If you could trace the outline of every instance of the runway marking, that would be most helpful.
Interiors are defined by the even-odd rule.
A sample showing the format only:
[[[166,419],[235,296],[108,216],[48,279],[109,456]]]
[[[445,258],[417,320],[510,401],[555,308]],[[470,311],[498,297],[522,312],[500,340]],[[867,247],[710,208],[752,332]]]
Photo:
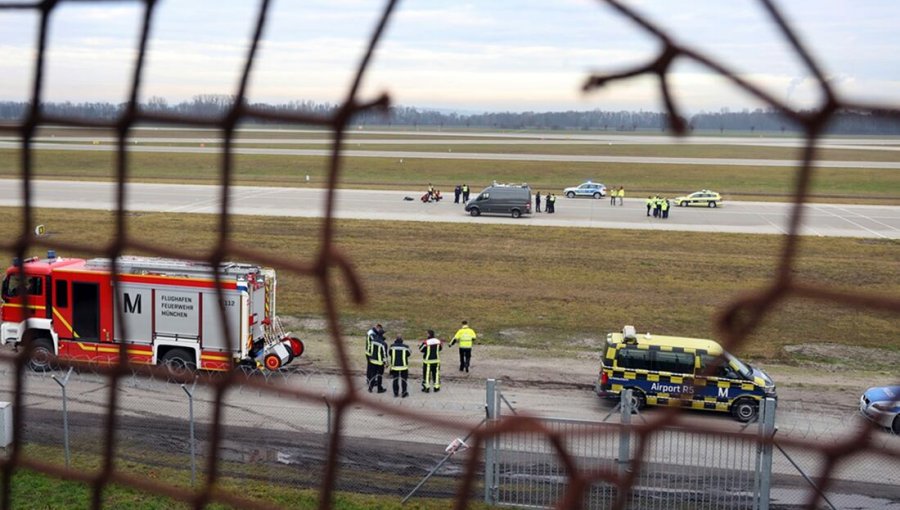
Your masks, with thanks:
[[[843,216],[837,214],[821,206],[813,205],[811,208],[842,220],[847,222],[876,236],[881,238],[888,239],[889,237],[877,231],[871,229],[849,219]]]
[[[780,225],[769,219],[765,213],[760,212],[754,214],[757,216],[780,232],[781,234],[788,235],[788,231],[786,230]],[[784,217],[787,221],[791,217],[788,215]],[[815,235],[821,235],[817,231]],[[771,213],[768,214],[771,215]]]
[[[836,208],[849,214],[853,214],[859,217],[886,227],[888,229],[896,231],[900,231],[900,228],[885,223],[868,216],[862,214],[848,209],[843,207],[836,207]]]

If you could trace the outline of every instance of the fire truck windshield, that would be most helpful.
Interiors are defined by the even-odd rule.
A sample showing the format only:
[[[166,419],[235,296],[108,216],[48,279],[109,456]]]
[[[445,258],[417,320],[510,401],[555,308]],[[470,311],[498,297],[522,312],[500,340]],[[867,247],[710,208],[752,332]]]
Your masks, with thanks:
[[[21,295],[24,291],[23,287],[21,283],[19,274],[10,274],[3,280],[2,289],[2,295],[3,299],[13,298]],[[40,277],[26,277],[27,285],[27,291],[29,295],[36,296],[42,294],[42,281]]]

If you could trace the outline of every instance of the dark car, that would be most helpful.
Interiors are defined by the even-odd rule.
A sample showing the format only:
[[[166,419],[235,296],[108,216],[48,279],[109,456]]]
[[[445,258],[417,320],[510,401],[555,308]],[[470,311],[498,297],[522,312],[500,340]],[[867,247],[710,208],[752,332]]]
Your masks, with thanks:
[[[478,216],[482,214],[510,215],[514,218],[518,218],[524,214],[531,214],[531,207],[532,199],[530,187],[526,185],[499,184],[495,183],[481,191],[477,196],[469,200],[464,209],[472,216]]]

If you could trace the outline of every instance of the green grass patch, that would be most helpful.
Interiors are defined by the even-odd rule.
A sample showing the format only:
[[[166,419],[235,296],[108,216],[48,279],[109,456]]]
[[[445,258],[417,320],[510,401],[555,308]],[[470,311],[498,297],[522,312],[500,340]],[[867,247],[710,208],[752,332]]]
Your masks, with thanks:
[[[601,143],[541,144],[536,141],[532,144],[459,144],[451,138],[454,143],[441,143],[440,138],[429,144],[403,144],[402,140],[389,144],[375,144],[365,143],[365,138],[353,137],[343,144],[344,150],[358,150],[451,153],[531,154],[634,157],[688,158],[718,158],[803,161],[803,148],[756,146],[714,145],[621,144],[605,145]],[[897,151],[884,151],[862,148],[858,149],[822,149],[817,152],[817,159],[831,161],[899,162]],[[330,140],[323,139],[321,143],[259,143],[241,142],[233,146],[244,148],[299,149],[312,149],[323,150],[331,148]],[[206,148],[220,148],[225,145],[220,142],[167,142],[141,141],[140,145],[152,146],[197,147],[202,143]],[[116,142],[101,142],[102,145],[116,145]],[[84,145],[84,142],[67,142],[56,142]]]
[[[457,184],[468,183],[476,192],[494,180],[502,182],[528,182],[534,190],[561,192],[563,188],[591,179],[610,185],[623,186],[634,196],[646,193],[678,194],[710,188],[724,194],[727,200],[749,195],[753,200],[768,197],[783,199],[793,190],[796,171],[791,168],[738,166],[605,164],[562,162],[457,160],[395,158],[350,158],[342,159],[341,186],[346,188],[423,189],[430,182],[447,192]],[[327,181],[329,158],[273,155],[234,155],[234,184],[269,186],[323,186]],[[844,198],[851,200],[878,200],[889,203],[900,202],[900,171],[888,169],[855,169],[821,168],[815,173],[810,192],[826,201]],[[146,182],[183,182],[199,184],[215,184],[220,182],[221,154],[133,153],[128,156],[129,180]],[[114,177],[115,153],[41,150],[34,154],[34,177],[46,179],[107,180]],[[15,178],[21,176],[19,150],[0,150],[0,178]]]
[[[516,346],[559,352],[582,349],[581,338],[597,338],[632,323],[640,330],[685,336],[714,337],[712,317],[739,294],[767,286],[775,274],[784,239],[779,236],[561,228],[518,225],[456,224],[347,220],[337,222],[336,242],[359,269],[369,302],[363,309],[349,304],[342,279],[334,276],[347,335],[363,335],[364,325],[374,321],[391,322],[391,332],[414,338],[430,327],[447,337],[463,318],[469,320],[487,344]],[[751,343],[742,347],[741,353],[758,358],[781,359],[783,345],[812,342],[899,348],[894,333],[900,329],[900,321],[895,315],[835,307],[812,301],[789,300],[777,305]],[[900,252],[897,241],[803,237],[794,278],[845,289],[870,291],[895,296],[900,292]],[[312,261],[318,252],[321,220],[296,218],[231,217],[231,238],[236,244],[293,261]],[[131,237],[205,255],[218,237],[214,215],[142,213],[128,215],[128,227]],[[112,215],[100,211],[38,210],[34,221],[45,224],[50,233],[49,242],[80,242],[101,249],[112,241]],[[282,270],[279,274],[279,314],[302,317],[319,317],[323,309],[313,281]],[[16,237],[18,210],[4,209],[6,220],[0,228],[7,240]],[[60,252],[62,256],[85,255]]]
[[[14,473],[11,486],[11,508],[27,510],[79,510],[91,507],[92,487],[85,483],[62,479],[24,468],[17,468]],[[222,476],[216,486],[219,491],[235,494],[260,504],[276,505],[280,508],[303,510],[318,509],[319,497],[317,489],[303,489],[279,484],[255,482],[246,479]],[[337,510],[432,510],[448,508],[453,502],[445,499],[414,498],[405,505],[400,505],[400,497],[336,492],[331,507]],[[116,509],[161,510],[193,508],[189,504],[120,484],[110,484],[104,488],[102,508]],[[161,484],[190,490],[190,472],[133,461],[118,461],[115,470]],[[25,455],[49,464],[64,465],[63,452],[57,448],[38,445],[25,445]],[[96,455],[76,452],[72,458],[72,468],[87,473],[99,472],[102,459]],[[225,510],[233,507],[219,503],[213,503],[204,507],[210,510]],[[482,503],[473,499],[468,507],[478,509],[488,508]]]

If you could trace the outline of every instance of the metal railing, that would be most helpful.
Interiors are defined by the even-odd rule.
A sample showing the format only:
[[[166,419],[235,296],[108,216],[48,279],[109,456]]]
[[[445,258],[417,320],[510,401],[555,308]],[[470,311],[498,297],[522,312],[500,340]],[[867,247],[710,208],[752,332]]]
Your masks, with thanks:
[[[584,489],[581,504],[588,509],[613,508],[619,500],[625,501],[627,507],[645,509],[696,508],[706,509],[767,508],[769,480],[772,452],[761,439],[774,429],[774,400],[763,412],[760,426],[740,433],[716,434],[684,426],[664,426],[649,434],[646,422],[632,420],[630,390],[624,390],[618,405],[621,415],[619,423],[552,418],[540,418],[541,431],[528,430],[505,433],[499,436],[493,457],[486,456],[486,502],[519,507],[555,508],[569,496],[569,472],[574,466],[581,472],[593,473],[601,480]],[[619,476],[634,478],[630,491],[622,491],[612,481]],[[557,453],[563,444],[574,465],[567,465]],[[489,419],[502,420],[501,413],[497,412]]]

